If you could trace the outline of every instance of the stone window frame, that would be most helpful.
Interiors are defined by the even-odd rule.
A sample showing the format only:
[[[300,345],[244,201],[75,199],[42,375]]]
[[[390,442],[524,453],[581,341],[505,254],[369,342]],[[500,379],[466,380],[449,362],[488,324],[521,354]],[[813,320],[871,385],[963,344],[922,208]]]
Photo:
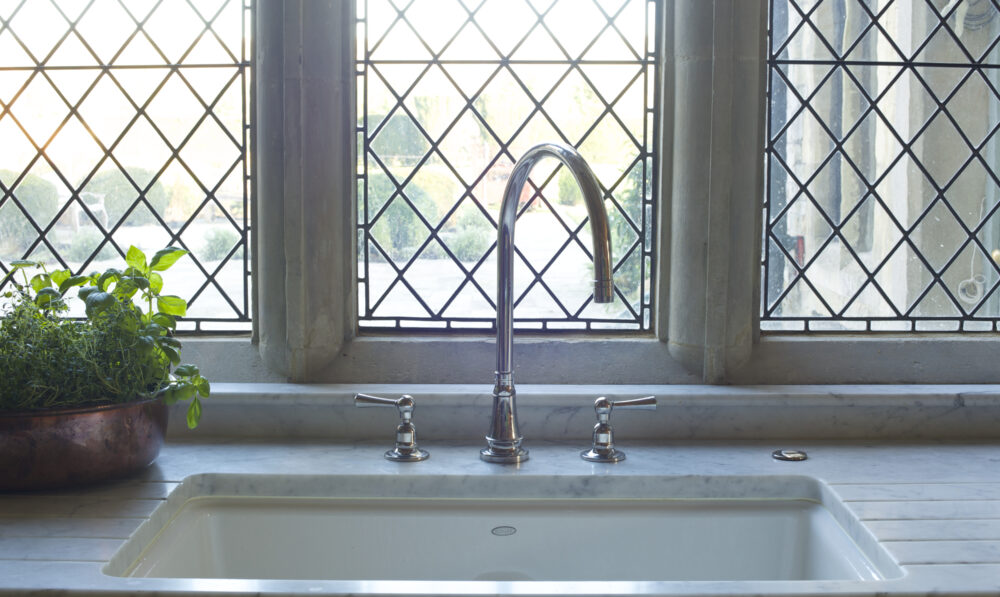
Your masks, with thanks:
[[[663,0],[662,65],[657,83],[661,92],[660,198],[654,329],[650,336],[548,335],[516,334],[514,362],[517,383],[621,384],[626,383],[979,383],[995,378],[982,357],[997,344],[986,336],[759,334],[759,300],[768,0]],[[255,331],[252,340],[189,339],[196,357],[214,363],[239,361],[221,372],[229,381],[278,380],[317,383],[490,383],[495,361],[495,338],[462,334],[378,335],[357,333],[355,266],[355,25],[353,0],[257,0],[255,35],[256,122],[253,154],[256,161],[254,240]]]

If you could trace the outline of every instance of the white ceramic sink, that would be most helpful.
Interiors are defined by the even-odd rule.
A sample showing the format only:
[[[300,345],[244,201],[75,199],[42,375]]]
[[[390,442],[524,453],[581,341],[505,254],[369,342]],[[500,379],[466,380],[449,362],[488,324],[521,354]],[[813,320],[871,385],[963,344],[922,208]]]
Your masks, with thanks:
[[[877,580],[900,576],[902,571],[822,483],[807,477],[521,477],[482,478],[417,476],[296,477],[204,475],[187,479],[116,555],[104,571],[109,575],[162,578],[278,579],[351,581],[355,590],[374,581],[519,581],[600,582]]]

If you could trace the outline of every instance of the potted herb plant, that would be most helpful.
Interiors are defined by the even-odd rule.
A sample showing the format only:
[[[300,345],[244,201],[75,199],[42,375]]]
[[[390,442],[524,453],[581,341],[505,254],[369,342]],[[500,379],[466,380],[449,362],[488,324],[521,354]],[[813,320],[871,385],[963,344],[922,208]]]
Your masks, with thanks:
[[[3,295],[7,305],[0,314],[0,490],[38,489],[82,484],[122,476],[146,467],[156,458],[166,429],[168,405],[188,399],[187,424],[193,429],[201,417],[200,397],[208,397],[211,386],[194,365],[180,363],[181,344],[173,335],[179,317],[186,315],[186,300],[163,293],[162,273],[188,252],[171,246],[157,252],[151,259],[133,245],[126,254],[126,269],[111,269],[86,275],[72,275],[69,270],[48,271],[42,262],[15,261],[4,280],[10,279],[12,288]],[[66,318],[73,289],[84,307],[85,319]]]

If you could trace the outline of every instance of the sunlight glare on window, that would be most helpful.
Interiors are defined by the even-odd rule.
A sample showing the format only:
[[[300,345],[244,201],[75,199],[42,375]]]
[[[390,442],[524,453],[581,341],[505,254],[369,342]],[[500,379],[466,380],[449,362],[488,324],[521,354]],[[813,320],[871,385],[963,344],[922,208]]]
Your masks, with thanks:
[[[7,272],[10,261],[27,258],[46,262],[50,268],[69,268],[76,272],[102,270],[119,262],[131,244],[150,254],[169,244],[192,251],[168,273],[170,287],[189,302],[188,329],[248,330],[250,314],[248,243],[249,227],[249,31],[252,8],[250,0],[142,2],[133,0],[96,0],[92,3],[61,0],[32,0],[0,4],[0,277]]]

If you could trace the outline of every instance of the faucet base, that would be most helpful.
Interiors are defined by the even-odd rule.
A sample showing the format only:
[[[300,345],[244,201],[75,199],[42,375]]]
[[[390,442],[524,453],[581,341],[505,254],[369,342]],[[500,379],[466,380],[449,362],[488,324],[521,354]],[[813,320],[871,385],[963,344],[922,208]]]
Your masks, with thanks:
[[[505,464],[518,464],[528,460],[528,450],[520,447],[516,447],[512,449],[498,449],[492,446],[481,449],[480,458],[484,461],[492,463]]]
[[[614,448],[610,448],[610,450],[598,450],[594,449],[583,451],[580,454],[581,458],[587,461],[605,463],[616,463],[625,460],[626,457],[625,453]]]
[[[417,448],[396,448],[389,450],[384,453],[384,459],[396,462],[417,462],[425,460],[430,456],[427,451]]]

